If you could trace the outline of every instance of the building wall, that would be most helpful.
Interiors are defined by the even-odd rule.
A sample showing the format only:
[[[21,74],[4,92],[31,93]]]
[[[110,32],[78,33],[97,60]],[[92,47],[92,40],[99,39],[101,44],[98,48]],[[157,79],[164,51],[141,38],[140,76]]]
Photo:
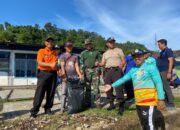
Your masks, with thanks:
[[[22,54],[35,54],[38,52],[34,51],[30,51],[14,50],[4,50],[0,49],[0,52],[10,52],[9,68],[9,71],[7,72],[1,72],[0,70],[0,86],[12,86],[27,85],[36,85],[37,81],[37,78],[35,77],[16,77],[15,74],[15,54],[19,53]]]

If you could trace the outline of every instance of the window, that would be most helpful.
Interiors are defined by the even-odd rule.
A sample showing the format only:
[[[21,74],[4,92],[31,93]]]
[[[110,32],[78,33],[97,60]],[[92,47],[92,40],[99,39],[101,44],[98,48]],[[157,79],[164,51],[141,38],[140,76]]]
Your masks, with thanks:
[[[37,71],[37,65],[36,58],[36,54],[21,54],[17,53],[16,55],[15,53],[15,76],[18,77],[36,77]]]
[[[9,72],[9,63],[10,53],[8,52],[0,52],[0,71],[3,72]]]

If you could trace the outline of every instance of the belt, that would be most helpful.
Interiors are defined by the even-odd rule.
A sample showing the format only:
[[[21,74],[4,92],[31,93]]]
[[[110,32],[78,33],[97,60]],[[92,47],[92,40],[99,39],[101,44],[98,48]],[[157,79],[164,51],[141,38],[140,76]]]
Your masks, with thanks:
[[[107,67],[109,68],[104,68],[108,70],[111,69],[118,69],[120,67]]]
[[[39,72],[43,72],[54,73],[57,71],[53,70],[38,70]]]

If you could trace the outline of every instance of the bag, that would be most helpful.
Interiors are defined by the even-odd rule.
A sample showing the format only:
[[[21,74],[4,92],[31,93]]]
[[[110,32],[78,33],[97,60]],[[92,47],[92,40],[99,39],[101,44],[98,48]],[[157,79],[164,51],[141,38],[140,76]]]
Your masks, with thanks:
[[[67,81],[69,82],[67,82],[68,88],[68,113],[71,114],[79,112],[83,110],[84,108],[84,87],[82,83],[80,82],[82,81],[78,81],[78,83],[72,82]]]

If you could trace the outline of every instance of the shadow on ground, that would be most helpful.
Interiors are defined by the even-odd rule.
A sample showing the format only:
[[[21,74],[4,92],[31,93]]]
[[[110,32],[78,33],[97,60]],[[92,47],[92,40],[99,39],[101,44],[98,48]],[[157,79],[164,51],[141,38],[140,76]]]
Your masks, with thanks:
[[[16,111],[1,113],[0,116],[0,120],[4,120],[13,119],[15,118],[23,115],[29,113],[29,110],[18,110],[20,111]]]

